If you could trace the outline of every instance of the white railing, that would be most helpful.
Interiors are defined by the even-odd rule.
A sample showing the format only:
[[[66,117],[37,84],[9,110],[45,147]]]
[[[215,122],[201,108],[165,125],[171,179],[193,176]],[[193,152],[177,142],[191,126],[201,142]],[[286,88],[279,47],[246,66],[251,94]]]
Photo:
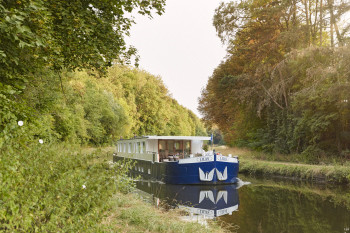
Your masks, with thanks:
[[[138,159],[141,160],[154,161],[154,154],[152,153],[129,153],[121,152],[117,152],[117,156],[123,157],[126,158]]]

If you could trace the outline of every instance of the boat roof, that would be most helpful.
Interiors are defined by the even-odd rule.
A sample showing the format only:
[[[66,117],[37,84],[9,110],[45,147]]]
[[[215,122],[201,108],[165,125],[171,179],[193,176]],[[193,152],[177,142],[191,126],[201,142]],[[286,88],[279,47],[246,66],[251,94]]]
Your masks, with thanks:
[[[147,137],[149,139],[161,139],[168,140],[166,139],[171,140],[210,140],[211,138],[212,137],[204,136],[144,136]]]
[[[126,139],[120,139],[123,140],[127,140],[144,139],[152,139],[169,140],[200,140],[202,141],[207,140],[211,140],[211,137],[205,136],[162,136],[148,135],[150,136],[134,137],[136,138]]]

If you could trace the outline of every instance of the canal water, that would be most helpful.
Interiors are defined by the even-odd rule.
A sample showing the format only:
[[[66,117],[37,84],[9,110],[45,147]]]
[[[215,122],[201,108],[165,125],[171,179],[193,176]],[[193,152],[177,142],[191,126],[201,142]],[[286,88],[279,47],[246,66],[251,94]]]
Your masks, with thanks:
[[[180,185],[168,185],[155,182],[140,181],[136,182],[137,189],[143,198],[161,208],[169,209],[176,208],[183,210],[184,220],[197,221],[206,225],[208,220],[214,220],[233,232],[245,233],[252,232],[273,233],[277,232],[282,233],[326,233],[346,233],[350,232],[350,188],[346,186],[318,184],[314,184],[284,180],[261,179],[254,177],[248,177],[240,175],[241,182],[235,185],[216,186]]]

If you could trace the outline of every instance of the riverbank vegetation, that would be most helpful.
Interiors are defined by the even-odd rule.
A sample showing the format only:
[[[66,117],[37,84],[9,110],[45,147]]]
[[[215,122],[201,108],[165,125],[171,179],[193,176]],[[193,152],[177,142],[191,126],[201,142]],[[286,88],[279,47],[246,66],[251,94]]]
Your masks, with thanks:
[[[170,95],[160,78],[138,69],[128,66],[134,58],[137,64],[138,57],[135,48],[126,46],[124,39],[128,34],[133,21],[132,14],[137,13],[150,17],[154,14],[163,14],[165,4],[165,0],[139,1],[134,0],[126,1],[59,1],[26,0],[22,1],[0,1],[0,183],[0,232],[102,232],[129,229],[140,231],[198,231],[203,228],[196,224],[180,222],[175,216],[166,214],[161,218],[160,213],[140,202],[132,202],[128,193],[133,188],[133,182],[125,175],[132,164],[126,163],[107,164],[104,155],[105,151],[96,151],[82,150],[81,146],[90,145],[94,146],[107,145],[119,138],[150,134],[167,135],[202,135],[206,132],[199,119],[189,110],[178,104]],[[111,225],[109,216],[115,215],[114,210],[123,213]],[[134,213],[133,209],[141,209],[148,209],[149,213]],[[175,221],[171,222],[160,220],[172,217]]]
[[[298,164],[277,162],[256,160],[242,159],[240,162],[240,173],[254,174],[258,174],[266,176],[272,176],[283,177],[292,179],[297,180],[308,180],[316,182],[320,182],[339,183],[343,183],[347,184],[350,183],[350,166],[334,165],[314,165]]]
[[[17,98],[16,102],[20,102],[22,107],[19,112],[6,122],[14,122],[20,120],[39,128],[36,135],[46,141],[63,141],[82,144],[102,145],[123,137],[131,137],[138,135],[205,135],[206,131],[203,125],[194,113],[178,104],[176,100],[172,99],[160,78],[138,69],[119,65],[115,65],[107,70],[106,76],[101,76],[93,71],[65,72],[60,73],[61,79],[55,74],[49,71],[41,73],[41,78],[32,80]]]
[[[205,130],[197,117],[190,111],[179,105],[170,95],[160,78],[143,71],[124,65],[138,59],[135,48],[127,48],[124,38],[129,34],[130,27],[134,23],[132,16],[127,14],[137,13],[149,16],[155,13],[162,14],[164,10],[165,0],[141,1],[114,1],[102,2],[93,0],[84,2],[50,1],[37,0],[33,1],[0,2],[1,17],[0,26],[0,106],[0,149],[11,136],[11,128],[19,121],[31,126],[37,138],[46,141],[62,141],[100,145],[120,137],[128,137],[147,134],[170,135],[180,134],[187,135],[204,134]]]
[[[200,110],[209,125],[216,124],[223,133],[225,142],[231,145],[246,147],[259,151],[288,155],[292,157],[299,153],[307,163],[318,163],[322,157],[332,157],[344,160],[350,160],[350,114],[349,77],[350,67],[348,63],[350,56],[348,21],[343,22],[349,9],[349,3],[336,3],[332,1],[282,1],[277,4],[273,1],[255,1],[243,1],[222,3],[215,11],[214,22],[218,35],[227,46],[227,57],[215,70],[202,94],[200,101]]]

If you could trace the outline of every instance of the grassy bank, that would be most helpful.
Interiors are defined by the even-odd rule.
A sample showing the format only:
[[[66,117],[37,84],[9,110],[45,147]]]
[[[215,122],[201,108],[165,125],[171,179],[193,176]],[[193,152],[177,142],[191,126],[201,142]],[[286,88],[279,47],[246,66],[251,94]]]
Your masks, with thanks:
[[[311,180],[317,182],[345,183],[350,184],[350,163],[338,164],[339,163],[330,164],[320,164],[316,165],[284,161],[272,161],[267,159],[272,157],[274,160],[279,157],[277,155],[273,156],[255,152],[246,149],[232,148],[222,146],[220,147],[216,147],[216,151],[219,151],[224,154],[238,155],[240,159],[240,173],[251,174],[257,174],[267,176],[274,176],[285,177],[293,179],[300,179]]]

